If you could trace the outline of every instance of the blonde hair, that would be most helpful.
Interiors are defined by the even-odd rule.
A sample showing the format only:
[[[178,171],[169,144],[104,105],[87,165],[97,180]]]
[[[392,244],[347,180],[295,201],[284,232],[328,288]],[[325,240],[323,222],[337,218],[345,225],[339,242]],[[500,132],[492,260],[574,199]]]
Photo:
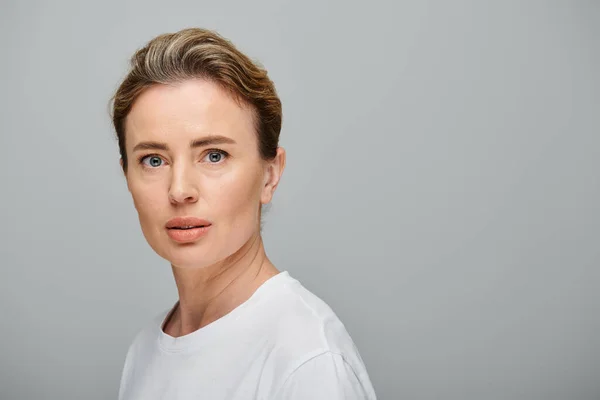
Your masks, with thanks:
[[[237,101],[250,106],[254,113],[259,152],[261,157],[266,160],[272,159],[276,156],[282,120],[282,109],[280,100],[266,70],[252,61],[229,41],[213,31],[199,28],[188,28],[175,33],[162,34],[149,41],[146,46],[136,51],[131,60],[131,69],[118,88],[112,99],[112,119],[118,141],[120,154],[123,161],[123,171],[127,172],[125,121],[135,101],[144,90],[153,85],[174,83],[190,79],[207,79],[219,85],[233,96]]]

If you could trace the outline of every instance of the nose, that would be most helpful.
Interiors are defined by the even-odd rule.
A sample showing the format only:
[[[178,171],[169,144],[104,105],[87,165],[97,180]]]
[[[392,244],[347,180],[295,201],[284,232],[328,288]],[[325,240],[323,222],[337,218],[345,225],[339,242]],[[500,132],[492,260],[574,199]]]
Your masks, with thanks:
[[[180,165],[176,168],[175,166],[173,169],[172,179],[169,191],[169,200],[173,203],[192,203],[198,201],[198,183],[196,178],[193,173],[192,168]]]

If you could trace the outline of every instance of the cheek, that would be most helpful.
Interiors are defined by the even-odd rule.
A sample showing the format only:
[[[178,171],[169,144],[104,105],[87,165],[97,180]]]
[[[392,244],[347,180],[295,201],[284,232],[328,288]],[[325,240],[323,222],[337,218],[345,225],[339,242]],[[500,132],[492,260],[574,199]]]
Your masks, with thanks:
[[[131,188],[131,192],[134,204],[142,223],[148,223],[153,219],[151,218],[162,214],[158,211],[163,207],[160,197],[162,192],[151,187],[140,186]]]
[[[239,219],[242,214],[250,217],[254,209],[258,209],[258,205],[260,201],[260,179],[254,171],[250,173],[246,172],[230,176],[228,179],[220,181],[214,191],[211,191],[214,195],[210,201],[211,207],[216,210],[222,215],[229,215],[234,218]]]

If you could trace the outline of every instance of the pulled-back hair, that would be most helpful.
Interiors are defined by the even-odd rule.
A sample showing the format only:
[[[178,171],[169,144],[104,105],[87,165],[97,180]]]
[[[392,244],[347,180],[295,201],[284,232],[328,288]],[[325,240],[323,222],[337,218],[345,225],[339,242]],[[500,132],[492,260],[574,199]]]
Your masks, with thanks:
[[[237,101],[250,106],[253,111],[260,155],[263,160],[272,160],[276,155],[281,127],[282,115],[281,103],[274,86],[265,69],[256,64],[236,48],[232,43],[215,32],[199,28],[188,28],[175,33],[161,34],[153,39],[144,47],[136,51],[131,60],[131,69],[112,98],[112,119],[118,141],[120,154],[123,161],[123,171],[127,172],[127,159],[125,139],[125,121],[135,101],[144,90],[153,85],[176,83],[191,79],[206,79],[217,84],[231,94]]]

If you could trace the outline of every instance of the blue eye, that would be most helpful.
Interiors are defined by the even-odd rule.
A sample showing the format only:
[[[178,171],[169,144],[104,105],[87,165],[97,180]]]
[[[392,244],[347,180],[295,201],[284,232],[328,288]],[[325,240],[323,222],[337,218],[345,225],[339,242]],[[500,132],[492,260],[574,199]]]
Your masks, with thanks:
[[[150,160],[150,164],[149,166],[153,168],[156,167],[160,166],[162,162],[162,160],[159,156],[155,155],[147,155],[149,156],[144,156],[141,158],[140,159],[140,163],[141,163],[146,166],[148,166],[148,164],[144,163],[145,158]]]
[[[207,156],[209,156],[209,160],[212,162],[218,162],[221,160],[222,154],[217,152],[212,152]]]
[[[151,169],[155,169],[163,165],[164,161],[159,155],[155,154],[148,154],[150,155],[141,156],[138,161],[144,168]],[[229,155],[228,153],[222,150],[216,149],[210,149],[206,154],[205,158],[209,164],[214,164],[214,165],[222,163]],[[146,162],[147,159],[150,162]]]
[[[224,151],[216,149],[210,151],[207,155],[210,164],[216,164],[220,162],[225,158],[226,158],[228,154]]]

